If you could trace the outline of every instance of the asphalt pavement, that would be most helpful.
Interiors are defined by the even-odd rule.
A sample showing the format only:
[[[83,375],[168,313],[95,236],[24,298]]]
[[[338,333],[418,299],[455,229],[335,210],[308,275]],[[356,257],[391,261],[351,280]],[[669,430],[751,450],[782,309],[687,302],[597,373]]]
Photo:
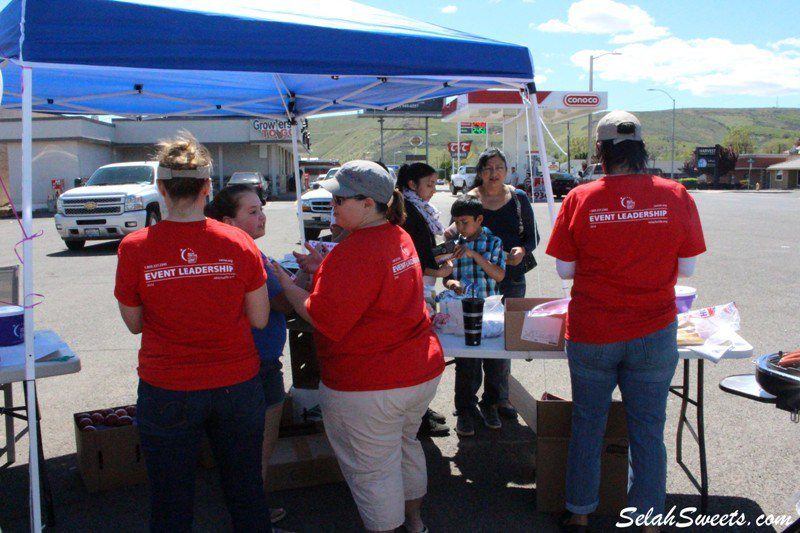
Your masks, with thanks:
[[[58,531],[145,531],[148,516],[147,487],[142,485],[93,494],[87,492],[78,473],[71,413],[135,402],[138,337],[129,334],[120,319],[113,295],[116,242],[91,243],[81,252],[68,252],[59,238],[50,217],[35,218],[33,229],[44,233],[34,241],[35,291],[44,295],[43,305],[36,307],[36,327],[55,329],[82,359],[81,373],[38,381],[47,468],[53,488]],[[703,191],[694,194],[702,220],[709,251],[700,258],[695,276],[686,283],[698,288],[697,306],[736,302],[742,317],[742,334],[755,348],[755,354],[800,348],[800,220],[800,192],[769,194]],[[706,363],[705,410],[710,490],[709,514],[743,513],[751,523],[724,531],[774,531],[773,527],[756,527],[758,515],[797,515],[796,505],[800,494],[800,454],[797,449],[800,426],[790,422],[788,412],[720,392],[718,382],[727,375],[753,372],[750,360]],[[423,512],[431,531],[556,531],[555,517],[535,510],[534,434],[520,419],[493,433],[480,427],[476,438],[459,439],[455,434],[425,440],[429,474],[429,492]],[[293,531],[359,531],[360,521],[345,484],[335,484],[272,494],[272,505],[285,507],[289,516],[280,526]],[[27,435],[17,441],[17,463],[0,467],[0,531],[26,531],[28,522]],[[667,507],[700,507],[697,492],[674,458],[679,400],[670,396],[666,434],[669,462]],[[274,257],[298,249],[294,203],[286,201],[267,204],[267,235],[258,242],[261,249]],[[515,361],[511,372],[536,396],[546,391],[569,397],[569,378],[565,362]],[[195,516],[196,531],[224,531],[230,527],[214,470],[199,470]],[[539,266],[527,275],[528,295],[561,296],[561,283],[555,273],[554,260],[544,255],[545,241],[535,253]],[[0,220],[0,265],[16,264],[13,245],[20,239],[19,228],[11,218]],[[448,367],[432,407],[446,415],[452,427],[454,372]],[[550,225],[545,204],[535,205],[541,235],[546,241]],[[689,440],[683,451],[689,470],[699,472],[696,446]],[[454,197],[442,190],[432,200],[446,218]],[[613,529],[613,518],[598,518],[594,523],[597,530]],[[16,386],[16,401],[21,401],[21,387]],[[0,443],[5,442],[4,428],[0,428]],[[691,526],[690,531],[715,529]]]

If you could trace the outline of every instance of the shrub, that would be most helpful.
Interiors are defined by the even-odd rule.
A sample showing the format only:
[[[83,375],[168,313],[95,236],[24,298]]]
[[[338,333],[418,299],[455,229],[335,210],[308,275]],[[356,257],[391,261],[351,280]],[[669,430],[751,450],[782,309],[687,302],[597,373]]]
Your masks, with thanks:
[[[698,182],[697,178],[683,178],[678,181],[688,190],[698,189],[697,188],[697,182]]]

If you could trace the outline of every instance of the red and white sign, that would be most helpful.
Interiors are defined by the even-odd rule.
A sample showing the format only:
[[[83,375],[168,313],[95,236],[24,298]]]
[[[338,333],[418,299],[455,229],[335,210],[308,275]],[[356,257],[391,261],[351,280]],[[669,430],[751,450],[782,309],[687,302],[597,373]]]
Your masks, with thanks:
[[[453,158],[458,157],[462,158],[462,159],[467,157],[471,149],[471,145],[472,141],[463,141],[459,142],[450,142],[447,144],[448,150]]]
[[[563,96],[563,102],[566,107],[597,107],[600,103],[600,98],[598,95],[592,94],[568,93]]]
[[[63,190],[64,188],[64,179],[51,179],[51,186],[53,190]]]
[[[250,138],[253,141],[287,141],[291,139],[291,124],[289,121],[268,119],[251,119]]]

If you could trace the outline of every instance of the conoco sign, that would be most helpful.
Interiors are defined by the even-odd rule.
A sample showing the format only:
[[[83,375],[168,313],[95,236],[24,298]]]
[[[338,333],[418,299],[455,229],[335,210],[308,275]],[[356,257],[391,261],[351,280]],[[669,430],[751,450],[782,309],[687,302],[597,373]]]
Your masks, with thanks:
[[[591,94],[566,94],[563,98],[564,105],[568,107],[595,107],[600,104],[600,100],[599,96]]]

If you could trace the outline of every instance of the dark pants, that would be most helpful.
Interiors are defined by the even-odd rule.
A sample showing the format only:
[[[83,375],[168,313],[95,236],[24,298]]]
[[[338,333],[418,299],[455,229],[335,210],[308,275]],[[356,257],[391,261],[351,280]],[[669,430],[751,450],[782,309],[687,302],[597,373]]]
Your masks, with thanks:
[[[481,404],[485,406],[496,405],[500,399],[499,384],[505,382],[507,391],[508,371],[508,360],[500,359],[488,359],[456,358],[455,397],[455,407],[460,412],[467,412],[478,404],[477,393],[483,380],[484,387]]]
[[[516,280],[510,279],[505,279],[499,283],[499,289],[504,298],[521,298],[525,296],[526,288],[525,278],[523,276]],[[509,398],[508,379],[511,369],[511,361],[507,359],[497,361],[502,361],[503,367],[497,372],[498,380],[495,386],[497,390],[498,398],[501,403],[507,403]]]
[[[225,498],[235,531],[244,532],[271,532],[268,508],[261,475],[262,442],[264,429],[265,401],[261,383],[255,378],[239,384],[215,389],[191,391],[173,391],[152,386],[140,380],[138,390],[137,421],[148,474],[151,496],[151,511],[150,530],[156,532],[168,531],[172,533],[190,532],[192,528],[196,465],[203,432],[207,433],[215,459],[218,465]]]

